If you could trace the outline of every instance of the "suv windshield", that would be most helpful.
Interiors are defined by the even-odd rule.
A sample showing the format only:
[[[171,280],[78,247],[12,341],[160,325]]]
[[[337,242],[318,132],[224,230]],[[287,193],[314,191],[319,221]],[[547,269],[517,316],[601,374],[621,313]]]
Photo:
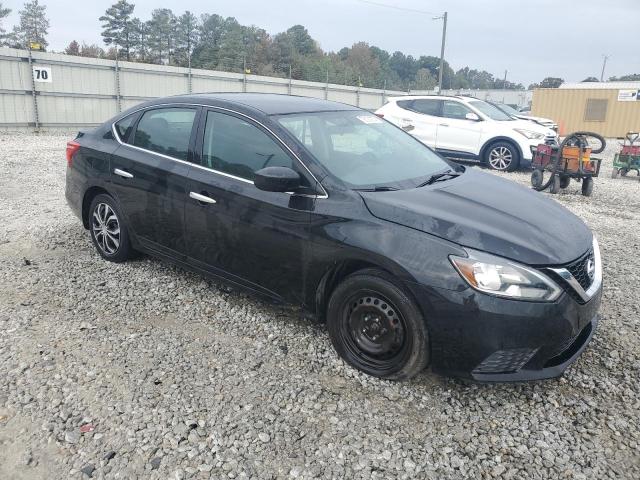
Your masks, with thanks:
[[[351,187],[359,189],[382,187],[399,188],[412,188],[422,183],[433,174],[451,169],[451,165],[423,144],[405,132],[373,114],[363,111],[340,111],[336,112],[319,112],[281,115],[276,117],[277,121],[298,139],[314,156],[321,163],[336,177]]]
[[[505,104],[499,103],[498,104],[494,104],[495,107],[506,113],[511,116],[516,116],[520,114],[518,111],[509,105]]]
[[[468,101],[469,104],[491,119],[498,121],[513,121],[514,119],[509,115],[504,112],[498,108],[486,102],[480,100]]]

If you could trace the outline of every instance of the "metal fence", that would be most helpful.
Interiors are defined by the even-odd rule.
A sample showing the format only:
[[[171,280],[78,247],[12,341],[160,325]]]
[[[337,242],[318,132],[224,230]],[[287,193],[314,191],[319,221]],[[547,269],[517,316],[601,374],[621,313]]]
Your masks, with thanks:
[[[31,129],[78,128],[97,125],[121,111],[150,98],[188,93],[211,92],[256,92],[289,94],[328,99],[374,110],[383,105],[387,96],[407,94],[402,92],[234,73],[158,65],[98,59],[4,48],[0,48],[0,129],[8,130]]]

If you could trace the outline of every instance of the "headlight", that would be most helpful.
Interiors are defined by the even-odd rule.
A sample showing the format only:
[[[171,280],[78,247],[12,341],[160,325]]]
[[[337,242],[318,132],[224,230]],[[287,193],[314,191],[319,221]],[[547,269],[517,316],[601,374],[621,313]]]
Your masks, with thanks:
[[[517,132],[529,139],[540,139],[544,138],[545,134],[537,132],[523,129],[513,129]]]
[[[521,300],[553,301],[559,297],[562,291],[558,285],[545,275],[538,271],[507,259],[472,250],[467,250],[469,257],[450,256],[451,261],[464,280],[473,288],[484,293]]]

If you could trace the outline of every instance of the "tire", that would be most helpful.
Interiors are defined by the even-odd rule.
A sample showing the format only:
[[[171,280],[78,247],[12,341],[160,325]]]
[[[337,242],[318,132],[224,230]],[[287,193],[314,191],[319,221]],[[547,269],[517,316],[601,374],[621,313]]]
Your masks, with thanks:
[[[582,184],[582,195],[587,196],[591,196],[592,192],[593,192],[594,182],[592,177],[587,177],[583,179]]]
[[[558,175],[554,175],[551,184],[549,188],[549,192],[552,194],[558,194],[561,188],[561,183],[560,178]]]
[[[425,320],[416,304],[391,277],[380,271],[373,269],[367,269],[351,274],[336,287],[329,300],[327,311],[327,325],[330,338],[335,349],[342,359],[354,368],[373,376],[390,380],[401,380],[410,378],[424,370],[428,363],[430,354],[428,333]]]
[[[539,169],[534,169],[531,175],[531,184],[534,189],[539,190],[543,183],[544,173],[543,171]]]
[[[130,244],[130,240],[127,227],[124,223],[124,219],[115,200],[111,196],[104,194],[100,194],[93,199],[90,206],[88,216],[89,230],[92,241],[99,254],[105,259],[112,262],[119,263],[123,262],[131,258],[133,251]]]
[[[565,189],[569,186],[571,178],[568,176],[561,176],[560,179],[560,189]]]
[[[518,168],[520,161],[520,155],[516,146],[509,142],[503,141],[499,141],[493,143],[486,148],[483,160],[488,167],[494,170],[511,172]]]
[[[616,179],[619,173],[620,172],[618,168],[614,167],[612,170],[611,177],[612,178]]]
[[[619,170],[619,172],[621,176],[626,177],[629,172],[629,169],[623,168]]]

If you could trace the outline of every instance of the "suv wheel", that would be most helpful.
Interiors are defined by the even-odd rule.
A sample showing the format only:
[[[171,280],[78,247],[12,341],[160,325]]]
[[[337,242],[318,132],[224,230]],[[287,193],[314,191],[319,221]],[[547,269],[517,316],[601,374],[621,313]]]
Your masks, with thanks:
[[[394,280],[382,272],[371,269],[357,272],[349,276],[337,286],[330,298],[327,311],[327,324],[330,337],[336,351],[348,364],[370,375],[391,380],[399,380],[413,377],[426,367],[429,357],[429,347],[427,330],[425,321],[414,301],[410,299]]]
[[[512,143],[500,141],[492,144],[486,148],[484,156],[484,162],[492,169],[499,171],[512,171],[516,169],[520,162],[520,156],[516,147]]]
[[[89,228],[92,241],[101,256],[107,260],[118,263],[126,261],[131,255],[132,251],[129,240],[128,231],[123,222],[123,218],[116,203],[113,198],[105,194],[99,194],[92,201],[89,210]]]

